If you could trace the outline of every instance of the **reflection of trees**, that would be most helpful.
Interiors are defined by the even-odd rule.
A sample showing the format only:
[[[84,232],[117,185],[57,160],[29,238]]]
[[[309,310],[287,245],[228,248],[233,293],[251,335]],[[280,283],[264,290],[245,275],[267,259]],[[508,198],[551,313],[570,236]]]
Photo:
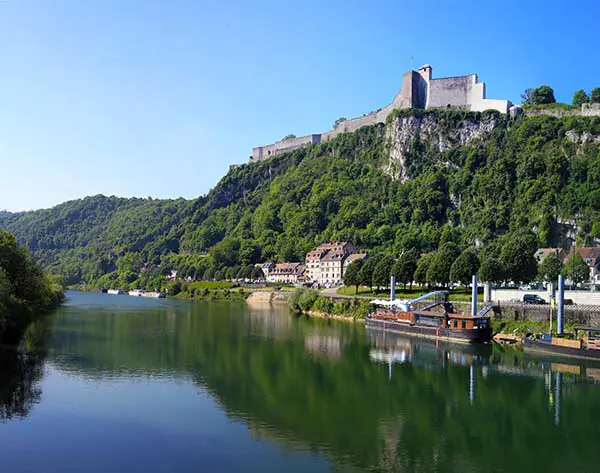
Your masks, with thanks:
[[[391,380],[388,365],[369,361],[370,346],[364,343],[364,328],[350,324],[332,324],[291,318],[281,325],[269,315],[253,320],[231,312],[228,305],[189,304],[190,313],[173,316],[160,311],[137,314],[107,314],[58,317],[52,344],[63,357],[55,362],[67,369],[75,368],[87,374],[125,372],[182,374],[191,377],[213,395],[229,416],[243,420],[258,435],[286,442],[300,443],[340,461],[379,471],[431,471],[490,470],[493,464],[500,470],[560,471],[570,462],[583,468],[596,466],[595,446],[588,439],[599,437],[600,391],[588,385],[570,384],[561,395],[561,423],[558,428],[549,409],[544,378],[519,370],[519,376],[502,374],[494,367],[518,368],[529,362],[523,354],[514,357],[508,352],[468,353],[459,348],[423,343],[411,345],[412,362],[394,365]],[[314,357],[306,353],[306,340],[314,340],[316,335],[330,336],[335,333],[342,341],[340,358]],[[475,363],[477,395],[472,404],[469,399],[470,363]],[[479,357],[494,360],[486,376],[480,367]],[[544,449],[553,455],[535,455]],[[392,348],[405,346],[397,340]]]
[[[26,332],[20,347],[0,346],[0,420],[27,416],[34,405],[40,401],[41,391],[39,384],[43,375],[43,365],[46,354],[46,344],[49,319],[44,319],[30,326]]]

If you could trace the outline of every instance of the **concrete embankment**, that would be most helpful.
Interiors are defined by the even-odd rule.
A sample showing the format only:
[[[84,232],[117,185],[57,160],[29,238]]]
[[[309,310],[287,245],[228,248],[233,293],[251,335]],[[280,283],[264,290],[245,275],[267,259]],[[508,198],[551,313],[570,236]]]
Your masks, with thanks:
[[[246,300],[247,303],[252,306],[262,307],[273,304],[287,304],[291,293],[287,292],[277,291],[254,291]]]

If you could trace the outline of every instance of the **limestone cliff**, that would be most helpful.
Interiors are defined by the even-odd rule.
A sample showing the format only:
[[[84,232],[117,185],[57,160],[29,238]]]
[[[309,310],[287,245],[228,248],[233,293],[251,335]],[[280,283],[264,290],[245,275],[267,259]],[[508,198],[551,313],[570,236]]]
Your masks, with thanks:
[[[438,152],[445,152],[483,138],[488,134],[501,122],[507,118],[496,112],[472,113],[457,112],[450,114],[446,113],[442,114],[433,111],[422,113],[398,113],[389,119],[386,128],[386,141],[389,152],[389,159],[384,167],[384,171],[393,178],[405,182],[409,177],[406,164],[407,157],[419,146]]]

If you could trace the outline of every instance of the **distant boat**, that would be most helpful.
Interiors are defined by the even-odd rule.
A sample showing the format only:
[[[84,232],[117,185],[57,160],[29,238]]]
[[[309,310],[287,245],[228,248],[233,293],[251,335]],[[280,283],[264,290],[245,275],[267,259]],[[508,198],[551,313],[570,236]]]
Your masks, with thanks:
[[[142,296],[143,294],[143,292],[141,290],[137,289],[135,290],[131,290],[127,293],[131,296]]]
[[[141,295],[142,297],[157,298],[165,298],[165,294],[163,292],[149,291],[144,291],[146,292],[142,292]]]
[[[107,294],[118,295],[125,294],[123,293],[125,292],[120,289],[108,289],[107,292]]]

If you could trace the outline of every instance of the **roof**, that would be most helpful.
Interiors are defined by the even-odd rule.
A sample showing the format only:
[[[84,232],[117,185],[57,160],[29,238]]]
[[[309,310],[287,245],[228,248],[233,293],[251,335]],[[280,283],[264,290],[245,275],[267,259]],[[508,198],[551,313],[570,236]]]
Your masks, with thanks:
[[[367,257],[367,253],[355,253],[348,256],[345,262],[347,264],[349,264],[355,261],[364,259]]]
[[[301,263],[279,263],[274,265],[273,272],[275,274],[303,274],[305,266]]]
[[[592,265],[596,263],[595,262],[600,256],[600,247],[583,247],[581,248],[574,248],[570,251],[568,256],[573,255],[576,251],[585,261],[590,261]]]
[[[342,252],[330,251],[327,254],[322,257],[321,261],[341,261],[345,257],[345,253]]]
[[[535,258],[539,261],[543,260],[544,259],[551,254],[557,254],[561,260],[564,256],[564,250],[561,248],[539,248],[535,253]]]

